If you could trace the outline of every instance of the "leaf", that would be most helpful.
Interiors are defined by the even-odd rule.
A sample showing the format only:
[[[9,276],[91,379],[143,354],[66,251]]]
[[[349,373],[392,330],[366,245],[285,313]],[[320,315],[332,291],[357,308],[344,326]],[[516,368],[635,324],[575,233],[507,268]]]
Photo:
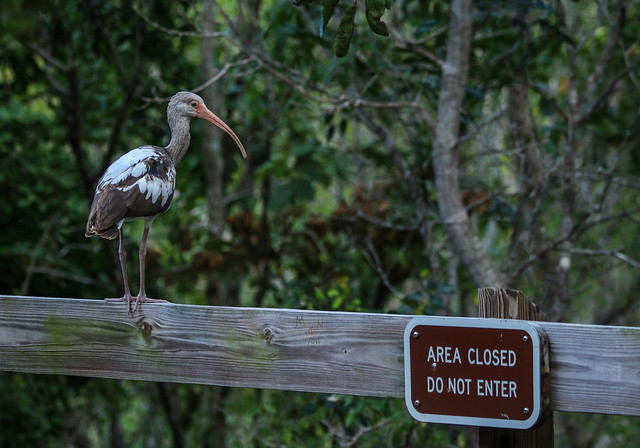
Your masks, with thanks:
[[[325,30],[335,10],[337,4],[339,0],[323,0],[322,21],[322,25],[320,29],[320,37],[322,38]]]
[[[313,200],[315,193],[315,188],[311,182],[307,179],[299,178],[295,178],[285,183],[274,185],[272,191],[269,203],[270,210],[277,211],[282,209],[294,201],[308,201]]]
[[[367,13],[371,15],[375,20],[379,20],[385,12],[385,0],[365,0],[365,6]]]
[[[354,28],[354,22],[356,10],[356,6],[355,3],[345,11],[342,15],[338,29],[336,38],[333,45],[334,54],[338,57],[344,57],[348,52]]]
[[[349,412],[346,417],[345,422],[345,427],[348,428],[351,426],[357,414],[355,413],[357,412]]]
[[[375,33],[379,35],[386,36],[390,36],[386,24],[381,19],[381,18],[385,11],[386,4],[385,0],[366,0],[365,4],[366,10],[366,14],[367,22],[371,30]]]
[[[290,185],[292,192],[292,199],[297,200],[308,201],[313,199],[315,195],[315,188],[309,180],[305,179],[298,178],[291,181]]]
[[[388,29],[385,22],[380,20],[376,20],[372,18],[371,14],[367,10],[366,16],[369,27],[373,32],[379,35],[385,36],[389,36]]]
[[[292,155],[298,157],[313,153],[316,148],[315,145],[308,143],[304,144],[301,144],[296,146],[292,151]]]

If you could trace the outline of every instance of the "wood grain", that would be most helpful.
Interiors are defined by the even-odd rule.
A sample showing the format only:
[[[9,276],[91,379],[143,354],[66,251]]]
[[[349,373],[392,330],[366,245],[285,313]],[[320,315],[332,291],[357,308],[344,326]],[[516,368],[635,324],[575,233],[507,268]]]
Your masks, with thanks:
[[[553,323],[543,323],[543,327],[550,339],[551,366],[551,406],[553,410],[583,412],[640,415],[640,328],[632,327],[617,327]]]
[[[167,304],[143,304],[142,313],[133,317],[127,315],[126,306],[102,301],[0,296],[0,369],[38,373],[49,373],[157,381],[177,382],[382,396],[403,396],[403,353],[402,335],[407,318],[399,316],[245,308],[210,307]]]
[[[545,331],[538,327],[538,335],[540,339],[541,381],[540,387],[541,393],[541,411],[537,426],[528,430],[519,430],[499,428],[479,428],[479,447],[485,447],[505,446],[522,448],[554,447],[554,422],[553,413],[550,408],[550,364],[549,341],[548,336]],[[501,288],[487,287],[478,290],[479,306],[479,316],[485,318],[498,318],[537,321],[547,321],[547,317],[520,291]]]
[[[404,397],[403,353],[403,331],[412,316],[271,309],[213,307],[168,304],[143,304],[141,313],[131,318],[122,303],[109,303],[99,300],[6,296],[0,296],[0,370],[52,374],[189,383],[373,396]],[[640,415],[640,328],[594,326],[537,322],[547,333],[550,338],[552,410]]]

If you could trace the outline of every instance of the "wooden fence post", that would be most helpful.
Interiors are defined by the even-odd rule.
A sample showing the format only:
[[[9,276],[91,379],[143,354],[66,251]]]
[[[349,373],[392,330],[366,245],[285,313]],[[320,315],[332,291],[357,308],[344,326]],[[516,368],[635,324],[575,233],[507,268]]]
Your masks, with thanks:
[[[549,405],[549,390],[550,378],[548,353],[543,357],[542,377],[543,398],[547,401],[542,403],[542,412],[539,425],[529,430],[523,430],[479,427],[479,444],[480,448],[509,447],[529,448],[536,447],[554,447],[553,411]],[[525,294],[519,291],[508,289],[488,287],[479,289],[479,316],[486,318],[514,319],[534,321],[545,321],[549,319],[539,309],[536,305],[529,301]]]

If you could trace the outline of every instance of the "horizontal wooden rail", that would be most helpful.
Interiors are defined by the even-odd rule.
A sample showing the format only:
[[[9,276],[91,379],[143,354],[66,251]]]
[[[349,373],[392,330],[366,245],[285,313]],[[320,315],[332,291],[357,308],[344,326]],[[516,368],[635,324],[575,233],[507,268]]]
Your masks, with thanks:
[[[128,316],[125,305],[98,300],[5,296],[0,296],[0,370],[25,372],[217,385],[373,396],[404,397],[403,353],[403,331],[412,316],[277,309],[214,307],[171,304],[143,304],[141,314]],[[545,330],[550,338],[552,408],[556,410],[631,415],[640,415],[640,328],[532,322]]]

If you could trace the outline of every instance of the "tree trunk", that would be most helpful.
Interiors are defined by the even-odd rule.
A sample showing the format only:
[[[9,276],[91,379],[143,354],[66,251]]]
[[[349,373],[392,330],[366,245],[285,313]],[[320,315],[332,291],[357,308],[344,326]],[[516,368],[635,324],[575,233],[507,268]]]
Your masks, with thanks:
[[[208,224],[212,236],[220,237],[223,231],[225,222],[225,209],[223,199],[223,182],[224,160],[222,152],[222,134],[218,128],[213,126],[202,126],[202,142],[204,171],[209,220]],[[203,82],[209,79],[217,73],[217,66],[216,59],[217,47],[215,38],[203,38],[201,40],[201,67]],[[224,116],[222,112],[224,108],[224,97],[220,93],[218,84],[213,83],[201,92],[201,96],[210,108],[214,108],[217,115]],[[202,20],[203,32],[214,32],[214,12],[215,6],[212,0],[207,0],[203,2]]]
[[[548,177],[545,170],[539,141],[535,132],[536,128],[531,113],[531,106],[528,93],[529,89],[526,68],[522,68],[514,74],[515,83],[507,88],[507,117],[510,140],[517,158],[515,162],[518,167],[520,190],[518,200],[518,207],[513,226],[508,257],[509,265],[516,266],[519,260],[527,259],[530,253],[545,244],[545,238],[540,221],[542,205],[548,186]],[[553,283],[556,276],[557,258],[555,254],[549,253],[543,255],[536,265],[538,269],[542,272],[545,284]],[[550,310],[552,304],[543,301]],[[512,278],[512,282],[518,282],[520,278]],[[539,296],[544,294],[541,290]]]
[[[212,238],[217,239],[221,238],[225,225],[226,208],[224,201],[224,158],[222,150],[222,140],[223,136],[219,129],[213,126],[203,126],[202,136],[203,162],[208,210],[208,227]],[[211,428],[210,439],[206,441],[205,446],[226,447],[226,423],[223,398],[225,394],[224,388],[214,386],[208,395],[211,401],[211,407],[214,411],[211,417]],[[235,301],[228,298],[230,292],[226,283],[221,280],[217,272],[207,272],[206,302],[210,305],[233,305]],[[218,51],[218,42],[213,38],[203,38],[201,40],[201,66],[203,82],[214,76],[217,72],[216,55]],[[206,104],[215,109],[217,114],[224,117],[224,98],[217,84],[213,83],[202,92],[202,96]],[[214,0],[204,0],[203,4],[202,17],[202,28],[205,33],[215,31],[215,13],[216,5]]]
[[[478,287],[489,286],[506,286],[506,278],[493,264],[490,258],[483,248],[462,202],[458,181],[458,161],[456,148],[459,135],[460,115],[468,76],[470,47],[472,34],[472,0],[457,0],[452,2],[450,24],[446,59],[442,67],[441,90],[438,106],[436,131],[433,154],[435,173],[435,182],[441,216],[447,231],[450,244]]]

